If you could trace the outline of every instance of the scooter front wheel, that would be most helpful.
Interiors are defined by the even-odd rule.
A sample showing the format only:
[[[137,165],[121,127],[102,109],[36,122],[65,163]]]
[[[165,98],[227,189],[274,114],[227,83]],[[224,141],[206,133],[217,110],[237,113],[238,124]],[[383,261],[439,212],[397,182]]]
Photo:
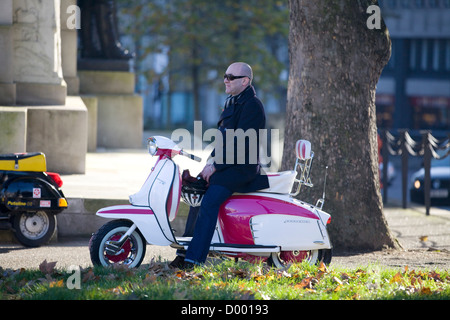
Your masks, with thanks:
[[[144,258],[146,250],[146,241],[137,228],[129,237],[122,246],[119,251],[113,254],[107,251],[106,247],[109,241],[118,241],[130,228],[134,224],[130,221],[126,220],[115,220],[107,223],[100,228],[91,238],[89,245],[91,260],[94,265],[109,266],[109,265],[118,264],[126,265],[130,268],[139,267]]]

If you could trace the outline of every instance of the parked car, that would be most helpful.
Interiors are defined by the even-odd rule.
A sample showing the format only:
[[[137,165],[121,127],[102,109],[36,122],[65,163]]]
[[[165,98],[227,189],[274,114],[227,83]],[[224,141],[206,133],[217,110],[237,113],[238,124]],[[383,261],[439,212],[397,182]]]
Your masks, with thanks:
[[[430,172],[431,180],[430,199],[432,205],[450,205],[450,156],[446,157],[446,158],[439,160],[433,158],[431,161],[431,168]],[[424,167],[413,174],[411,178],[410,197],[412,202],[423,204],[425,199],[424,192],[424,178],[425,174]],[[446,152],[440,152],[439,155],[444,155]]]

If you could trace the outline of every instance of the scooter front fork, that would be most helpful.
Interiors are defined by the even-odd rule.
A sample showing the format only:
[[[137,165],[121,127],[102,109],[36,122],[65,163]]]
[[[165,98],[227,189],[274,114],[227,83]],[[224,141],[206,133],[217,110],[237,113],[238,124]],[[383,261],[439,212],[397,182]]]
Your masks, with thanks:
[[[112,255],[118,255],[122,253],[122,247],[131,235],[135,230],[137,226],[135,225],[137,224],[133,224],[128,230],[125,234],[122,235],[120,239],[116,241],[114,240],[109,240],[105,242],[105,250],[107,254]]]

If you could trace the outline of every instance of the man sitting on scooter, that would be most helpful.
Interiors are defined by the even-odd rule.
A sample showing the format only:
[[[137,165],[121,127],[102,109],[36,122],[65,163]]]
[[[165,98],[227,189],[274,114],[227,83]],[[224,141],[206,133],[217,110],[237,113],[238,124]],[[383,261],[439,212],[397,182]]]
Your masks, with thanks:
[[[237,62],[229,66],[224,76],[225,92],[229,95],[225,103],[224,109],[218,121],[218,128],[222,134],[222,148],[213,150],[212,155],[213,162],[206,165],[200,174],[209,184],[200,207],[191,207],[187,222],[184,236],[193,236],[187,252],[177,251],[177,258],[170,264],[172,267],[189,268],[196,264],[201,264],[206,261],[221,205],[235,192],[252,192],[269,187],[268,178],[263,172],[259,164],[259,130],[265,128],[265,114],[263,105],[260,100],[256,97],[256,93],[252,85],[253,74],[252,69],[247,63]],[[249,141],[252,139],[245,139],[242,150],[238,150],[238,144],[235,136],[227,135],[225,130],[237,130],[241,129],[245,132],[252,129],[256,134],[256,141]],[[234,151],[233,157],[226,156],[230,149]],[[249,150],[256,150],[256,162],[254,158],[255,154]],[[230,144],[234,144],[234,148],[230,148]],[[250,145],[256,142],[256,146]]]

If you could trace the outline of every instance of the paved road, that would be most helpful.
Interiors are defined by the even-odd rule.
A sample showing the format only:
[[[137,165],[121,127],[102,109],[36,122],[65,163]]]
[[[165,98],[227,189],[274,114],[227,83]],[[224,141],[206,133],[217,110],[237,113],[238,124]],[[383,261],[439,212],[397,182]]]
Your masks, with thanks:
[[[66,269],[72,266],[80,266],[84,268],[92,266],[90,259],[88,246],[89,238],[62,238],[57,242],[38,248],[26,248],[18,244],[0,244],[0,267],[13,269],[26,268],[38,268],[40,263],[46,260],[49,262],[57,262],[56,268]],[[152,246],[148,245],[144,263],[150,262],[152,258],[166,260],[172,260],[175,256],[175,250],[169,247]]]
[[[444,210],[432,209],[431,215],[427,217],[423,214],[425,208],[405,209],[385,208],[385,215],[392,232],[398,239],[405,249],[412,250],[424,251],[428,248],[435,248],[443,251],[446,259],[450,257],[450,211]],[[45,260],[49,262],[56,261],[58,268],[67,268],[74,266],[88,267],[92,266],[88,248],[89,238],[72,238],[68,239],[60,238],[58,242],[39,248],[29,249],[17,244],[0,244],[0,267],[13,269],[26,268],[38,268],[40,263]],[[148,264],[152,258],[171,261],[175,256],[175,250],[169,247],[149,246],[148,245],[146,256],[143,263]],[[333,258],[333,262],[342,265],[346,265],[347,261],[352,262],[355,257],[342,256]],[[419,239],[424,236],[428,236],[427,242]],[[373,256],[376,262],[377,257]]]

